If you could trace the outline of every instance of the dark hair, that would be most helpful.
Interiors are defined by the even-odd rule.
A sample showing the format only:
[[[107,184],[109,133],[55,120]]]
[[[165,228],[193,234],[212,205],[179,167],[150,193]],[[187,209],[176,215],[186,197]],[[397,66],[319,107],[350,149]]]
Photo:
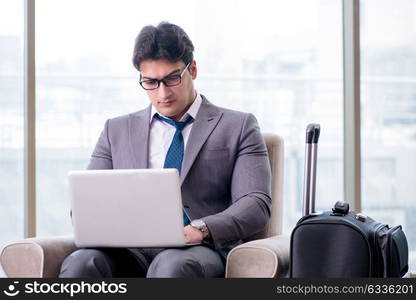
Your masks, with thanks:
[[[161,22],[156,27],[151,25],[145,26],[136,37],[132,61],[134,66],[138,70],[140,70],[140,65],[142,61],[149,59],[154,60],[161,59],[165,59],[171,62],[176,62],[181,60],[186,64],[187,64],[193,61],[193,53],[194,47],[188,36],[182,28],[176,25],[166,22]]]

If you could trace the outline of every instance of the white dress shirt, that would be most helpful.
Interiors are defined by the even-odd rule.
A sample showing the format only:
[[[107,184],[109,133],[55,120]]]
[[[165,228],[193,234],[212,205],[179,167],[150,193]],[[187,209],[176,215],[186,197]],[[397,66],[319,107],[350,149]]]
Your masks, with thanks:
[[[163,117],[168,118],[157,111],[155,107],[152,105],[150,124],[149,147],[149,168],[153,169],[156,168],[163,168],[166,155],[168,151],[176,130],[176,127],[160,120],[154,117],[155,114],[159,114]],[[202,99],[198,92],[197,95],[193,103],[188,110],[183,116],[180,121],[184,121],[190,116],[195,119],[201,105]],[[187,142],[194,122],[191,122],[186,125],[182,131],[184,142],[184,151],[186,148]]]

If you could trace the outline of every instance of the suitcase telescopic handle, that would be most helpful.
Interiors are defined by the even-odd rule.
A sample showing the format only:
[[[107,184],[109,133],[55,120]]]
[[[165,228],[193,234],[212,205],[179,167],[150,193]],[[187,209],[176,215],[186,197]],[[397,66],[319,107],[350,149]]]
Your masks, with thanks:
[[[319,140],[320,130],[320,124],[319,124],[312,123],[308,125],[306,129],[306,143],[309,144],[313,144],[311,143],[317,144]]]
[[[319,139],[320,133],[320,124],[312,123],[307,126],[306,131],[306,138],[305,159],[304,182],[303,202],[302,209],[302,215],[305,216],[311,214],[315,212],[315,205],[316,183],[316,175],[317,151],[317,147]]]

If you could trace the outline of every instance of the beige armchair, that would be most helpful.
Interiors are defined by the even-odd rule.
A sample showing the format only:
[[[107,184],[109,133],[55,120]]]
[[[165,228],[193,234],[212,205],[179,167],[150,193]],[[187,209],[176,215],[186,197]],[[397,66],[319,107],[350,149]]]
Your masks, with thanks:
[[[263,134],[269,154],[272,173],[272,210],[270,222],[265,230],[253,237],[247,242],[232,249],[227,258],[225,277],[284,277],[288,275],[289,263],[289,237],[282,236],[283,180],[284,146],[282,137],[272,134]],[[7,277],[58,277],[61,264],[65,257],[77,249],[72,236],[54,236],[56,237],[29,238],[6,245],[0,255],[0,263]]]

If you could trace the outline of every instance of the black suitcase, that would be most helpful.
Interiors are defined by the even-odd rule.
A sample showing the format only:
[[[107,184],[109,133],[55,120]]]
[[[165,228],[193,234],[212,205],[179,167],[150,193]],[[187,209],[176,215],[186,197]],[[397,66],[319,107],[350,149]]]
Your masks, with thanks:
[[[408,269],[408,246],[406,237],[400,226],[390,227],[385,224],[380,223],[360,213],[350,212],[348,203],[339,201],[335,204],[331,211],[320,213],[315,213],[315,195],[317,148],[320,130],[319,124],[309,124],[306,131],[305,174],[303,205],[303,216],[298,222],[291,235],[290,264],[290,278],[344,278],[367,277],[401,277],[405,275]]]

